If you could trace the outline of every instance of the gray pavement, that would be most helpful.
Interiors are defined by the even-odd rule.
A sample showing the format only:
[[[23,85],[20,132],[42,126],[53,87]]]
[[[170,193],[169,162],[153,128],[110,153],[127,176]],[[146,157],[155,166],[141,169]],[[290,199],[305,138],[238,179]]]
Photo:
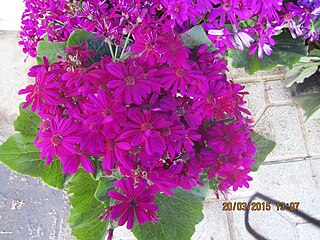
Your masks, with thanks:
[[[293,103],[290,90],[285,88],[282,81],[284,70],[280,68],[272,71],[263,71],[251,76],[238,69],[232,69],[229,78],[233,78],[236,82],[244,83],[250,94],[248,98],[248,107],[252,112],[256,122],[254,127],[256,131],[277,142],[276,148],[257,172],[250,175],[254,178],[249,189],[241,189],[229,196],[228,201],[246,201],[257,191],[275,199],[286,202],[300,202],[299,208],[308,214],[320,219],[320,120],[311,120],[304,124],[303,112]],[[51,188],[43,184],[41,180],[23,176],[12,172],[0,163],[0,240],[11,240],[40,239],[38,240],[57,239],[61,240],[72,239],[70,231],[65,221],[69,213],[69,207],[63,192]],[[27,69],[33,62],[29,60],[24,64],[24,56],[17,45],[18,37],[18,32],[2,31],[0,35],[0,74],[0,144],[13,133],[12,121],[18,116],[18,105],[24,98],[17,96],[17,91],[31,81],[26,78]],[[246,230],[244,224],[244,213],[240,211],[228,212],[223,212],[221,204],[224,199],[216,200],[213,193],[210,193],[206,201],[204,211],[204,220],[196,226],[196,231],[191,240],[245,240],[254,239]],[[279,211],[273,209],[269,211],[258,211],[250,213],[250,223],[258,232],[273,240],[320,240],[320,229],[316,228],[309,223],[287,211]],[[133,235],[124,228],[118,228],[115,232],[117,240],[125,240],[134,239]]]

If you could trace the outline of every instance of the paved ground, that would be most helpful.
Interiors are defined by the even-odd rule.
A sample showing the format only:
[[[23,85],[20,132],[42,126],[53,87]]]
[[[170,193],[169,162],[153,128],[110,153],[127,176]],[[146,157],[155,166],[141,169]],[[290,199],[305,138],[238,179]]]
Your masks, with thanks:
[[[256,121],[255,127],[256,131],[277,142],[276,148],[257,173],[252,173],[253,181],[250,189],[241,190],[231,195],[229,201],[246,201],[257,191],[282,202],[300,202],[299,208],[308,214],[320,219],[320,120],[314,120],[304,123],[303,114],[292,101],[290,90],[286,89],[282,83],[283,75],[283,70],[279,69],[274,71],[262,72],[250,77],[240,70],[232,70],[230,77],[244,84],[249,92],[248,105]],[[0,163],[0,240],[14,240],[37,239],[41,240],[54,239],[72,239],[69,229],[66,225],[65,220],[68,215],[68,207],[63,192],[51,189],[39,180],[15,174]],[[32,61],[23,62],[25,57],[21,53],[21,49],[17,47],[18,32],[0,32],[0,51],[1,55],[0,64],[0,144],[13,132],[12,122],[17,116],[19,102],[24,99],[17,96],[17,91],[28,83],[26,72]],[[272,240],[315,240],[320,239],[320,230],[288,211],[277,211],[274,207],[271,211],[264,211],[250,212],[250,223],[255,230]],[[247,240],[254,239],[246,230],[244,224],[244,213],[239,211],[229,212],[222,212],[222,200],[217,201],[212,193],[207,199],[205,205],[205,218],[196,228],[193,240]],[[134,239],[131,234],[121,228],[116,231],[117,240],[125,240]]]

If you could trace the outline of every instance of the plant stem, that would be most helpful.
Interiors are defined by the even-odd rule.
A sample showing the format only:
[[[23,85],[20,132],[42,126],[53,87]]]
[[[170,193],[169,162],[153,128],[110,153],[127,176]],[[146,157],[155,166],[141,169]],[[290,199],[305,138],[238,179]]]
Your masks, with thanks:
[[[131,37],[131,32],[133,29],[128,33],[128,35],[126,39],[125,43],[120,56],[119,58],[122,59],[124,53],[129,41],[130,35]]]

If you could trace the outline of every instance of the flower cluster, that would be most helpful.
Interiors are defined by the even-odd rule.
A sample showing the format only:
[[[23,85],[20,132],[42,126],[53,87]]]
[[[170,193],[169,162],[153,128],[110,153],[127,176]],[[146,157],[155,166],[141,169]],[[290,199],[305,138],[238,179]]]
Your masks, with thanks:
[[[245,45],[249,50],[249,54],[253,54],[258,51],[258,55],[261,59],[264,53],[268,55],[272,54],[272,47],[275,43],[273,36],[280,33],[281,29],[288,28],[291,33],[292,37],[302,36],[304,40],[312,41],[319,40],[319,26],[320,3],[315,0],[299,0],[295,3],[281,0],[177,0],[170,1],[164,0],[141,1],[137,0],[132,1],[116,0],[85,0],[81,1],[69,0],[56,1],[52,0],[45,1],[41,0],[26,0],[26,9],[22,18],[22,28],[20,44],[24,47],[24,51],[35,57],[37,43],[46,37],[51,41],[66,41],[72,30],[81,28],[87,31],[96,33],[107,42],[120,46],[129,33],[139,40],[141,34],[147,36],[147,40],[156,44],[157,35],[152,31],[158,29],[160,25],[167,30],[171,28],[180,33],[188,30],[192,26],[202,24],[207,31],[208,35],[214,46],[218,48],[218,53],[225,53],[227,48],[243,50]],[[144,27],[145,31],[133,31],[137,25]]]
[[[44,58],[44,64],[32,67],[28,76],[35,77],[35,82],[19,92],[27,95],[24,107],[31,105],[31,111],[36,111],[42,120],[39,133],[35,141],[36,147],[41,149],[41,155],[49,165],[56,155],[63,165],[62,171],[73,175],[80,165],[89,173],[94,173],[94,162],[98,162],[107,175],[118,169],[126,180],[120,180],[114,185],[124,193],[109,192],[109,196],[121,202],[107,211],[111,219],[120,218],[119,225],[126,223],[128,228],[132,228],[134,213],[140,223],[157,220],[153,194],[161,192],[172,196],[172,189],[179,187],[189,189],[202,183],[199,176],[203,173],[219,182],[219,191],[226,192],[231,187],[235,190],[240,187],[247,187],[255,150],[255,146],[250,137],[251,130],[250,121],[245,115],[250,113],[242,106],[245,104],[243,87],[227,80],[223,71],[227,70],[225,61],[206,51],[205,44],[197,50],[191,51],[185,48],[176,34],[164,39],[160,40],[151,57],[145,57],[152,52],[114,62],[110,56],[105,56],[98,62],[90,65],[88,56],[92,54],[91,50],[85,50],[85,46],[67,47],[66,52],[73,55],[51,64]],[[143,45],[142,40],[138,39],[132,46],[133,51],[139,51]],[[74,66],[72,60],[76,56],[80,65]]]
[[[244,107],[246,93],[244,87],[226,79],[227,63],[221,56],[229,48],[249,49],[250,55],[257,51],[260,58],[264,53],[271,54],[271,48],[275,43],[272,37],[286,26],[294,37],[303,35],[306,40],[319,40],[319,34],[315,28],[315,23],[319,18],[319,2],[302,0],[295,3],[284,3],[280,0],[175,0],[128,1],[120,0],[47,1],[35,0],[26,2],[27,9],[23,17],[22,43],[31,56],[36,56],[36,44],[47,35],[48,41],[66,41],[74,29],[83,29],[96,35],[96,40],[103,43],[99,48],[108,50],[109,55],[99,56],[86,42],[80,46],[68,46],[58,62],[49,62],[45,56],[42,64],[30,68],[29,76],[36,81],[18,93],[27,95],[24,107],[29,107],[43,119],[34,143],[41,151],[40,157],[45,158],[48,165],[57,157],[62,164],[62,173],[75,174],[80,166],[89,173],[102,169],[105,177],[112,175],[121,176],[114,185],[116,190],[109,191],[109,197],[115,200],[115,204],[107,208],[101,219],[115,221],[132,229],[136,218],[139,224],[158,221],[157,208],[154,197],[161,192],[172,197],[174,189],[179,187],[188,190],[197,185],[203,185],[203,176],[217,184],[217,190],[223,193],[249,186],[250,174],[256,147],[250,137],[252,130],[250,114]],[[187,31],[201,23],[217,51],[209,51],[208,46],[199,44],[189,50],[183,40]]]

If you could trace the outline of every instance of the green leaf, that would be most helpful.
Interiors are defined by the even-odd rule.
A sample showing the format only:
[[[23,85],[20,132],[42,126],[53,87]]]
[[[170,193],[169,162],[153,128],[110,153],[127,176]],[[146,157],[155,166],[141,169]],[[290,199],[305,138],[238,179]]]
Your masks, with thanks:
[[[268,155],[272,152],[276,145],[276,142],[270,140],[255,132],[254,132],[252,133],[251,134],[251,139],[256,143],[257,147],[257,151],[255,155],[254,156],[255,161],[252,166],[252,171],[257,171],[262,162],[266,159],[267,155]]]
[[[307,78],[314,74],[318,69],[320,65],[320,50],[316,49],[313,49],[308,56],[306,56],[302,57],[298,63],[294,64],[292,69],[288,69],[285,74],[285,83],[286,87],[290,87],[293,83],[301,83]]]
[[[87,32],[84,30],[74,30],[71,34],[67,42],[67,46],[74,46],[78,45],[82,46],[86,41],[87,43],[87,49],[96,51],[95,52],[95,56],[93,60],[95,62],[101,61],[100,60],[102,56],[111,55],[110,50],[107,44],[105,43],[104,42],[102,38],[98,39],[96,34]]]
[[[197,48],[202,45],[205,44],[207,45],[207,51],[212,52],[216,50],[216,49],[208,37],[206,33],[201,25],[197,25],[192,28],[185,33],[186,36],[181,37],[182,41],[184,41],[186,47],[190,48],[191,49]]]
[[[290,87],[293,83],[301,83],[307,78],[314,74],[318,69],[320,64],[320,59],[319,57],[319,62],[300,62],[294,65],[292,69],[287,70],[285,74],[285,85],[286,87]]]
[[[66,42],[50,42],[46,40],[45,40],[38,42],[37,51],[37,57],[36,59],[38,64],[43,64],[43,58],[45,55],[48,59],[50,63],[51,63],[55,62],[59,60],[57,57],[58,56],[65,56],[65,49],[67,45]]]
[[[285,32],[273,38],[276,42],[276,45],[272,47],[273,53],[269,56],[265,54],[262,59],[259,59],[257,53],[251,56],[248,54],[249,50],[247,49],[243,51],[230,49],[228,52],[229,55],[232,59],[232,66],[238,68],[245,68],[246,73],[252,74],[260,70],[270,70],[277,67],[279,65],[288,66],[286,67],[292,68],[294,64],[298,62],[302,56],[305,56],[307,52],[307,49],[302,40],[298,39],[293,39],[289,33]]]
[[[157,196],[156,203],[159,207],[158,213],[160,217],[159,222],[154,224],[148,223],[142,225],[138,225],[133,228],[133,232],[138,240],[166,240],[171,239],[190,240],[195,230],[195,225],[199,223],[203,218],[203,202],[205,197],[198,193],[198,190],[188,191],[181,189],[175,189],[173,198],[164,194],[158,194]]]
[[[39,127],[41,120],[39,116],[35,113],[30,111],[30,108],[22,109],[22,105],[24,104],[20,104],[19,110],[20,114],[16,120],[15,119],[14,124],[15,130],[20,132],[23,134],[35,136],[37,133],[38,135]]]
[[[94,194],[94,196],[99,202],[103,203],[107,203],[109,204],[110,199],[107,193],[109,193],[107,192],[113,188],[114,188],[113,184],[116,180],[117,179],[103,177],[97,182],[99,182],[96,190]]]
[[[294,97],[293,99],[305,112],[306,119],[305,121],[312,118],[316,118],[320,116],[320,93],[317,93],[313,94],[309,94],[307,95]]]
[[[53,187],[60,189],[62,189],[65,181],[65,177],[61,170],[61,164],[57,158],[52,162],[50,166],[46,166],[45,161],[39,158],[40,151],[34,147],[34,136],[28,135],[24,135],[20,133],[17,133],[8,138],[7,141],[0,146],[0,161],[6,165],[12,170],[22,174],[31,176],[36,177],[40,177],[44,182]]]
[[[73,235],[79,240],[100,240],[104,239],[107,233],[108,222],[100,221],[99,217],[104,211],[104,204],[100,203],[94,196],[99,183],[99,182],[92,179],[90,175],[80,168],[75,175],[69,182],[66,187],[68,191],[69,201],[73,208],[70,211],[70,216],[67,220],[71,228]]]

